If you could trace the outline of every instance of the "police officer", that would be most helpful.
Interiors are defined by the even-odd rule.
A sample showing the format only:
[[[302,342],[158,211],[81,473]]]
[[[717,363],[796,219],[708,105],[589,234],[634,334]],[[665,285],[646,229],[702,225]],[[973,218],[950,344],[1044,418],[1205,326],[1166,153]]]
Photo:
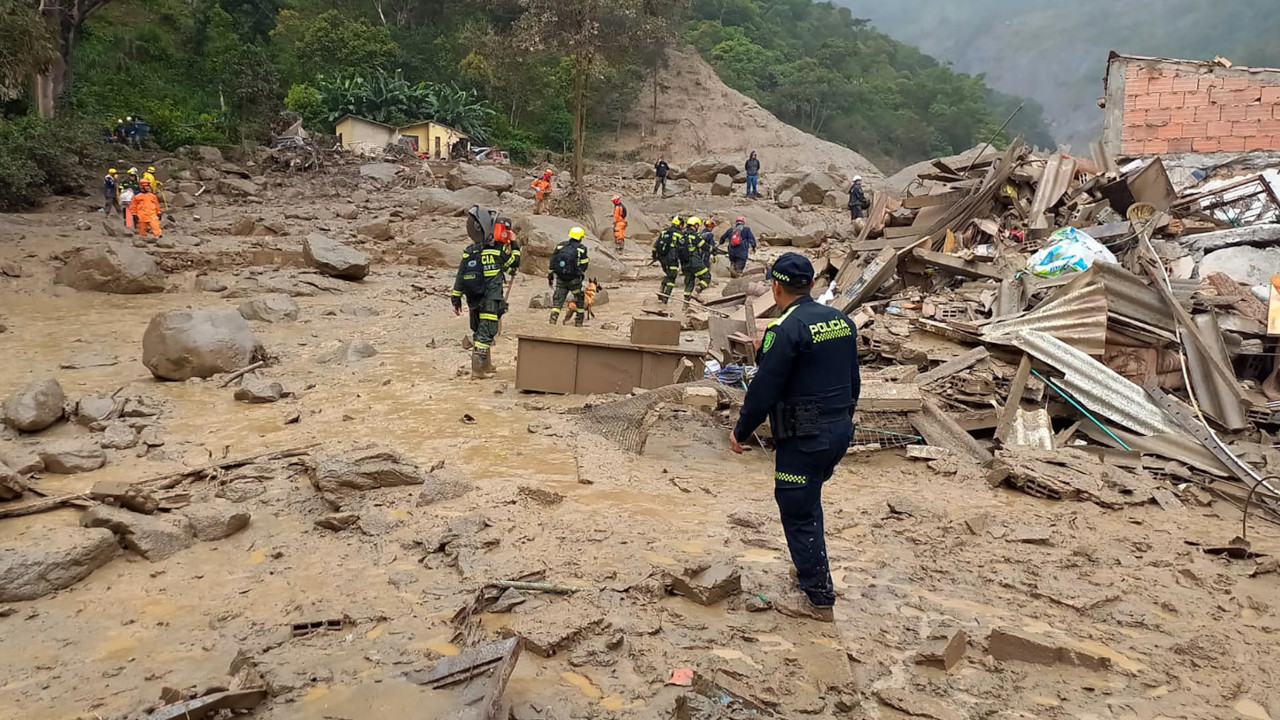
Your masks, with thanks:
[[[549,287],[554,287],[552,307],[549,319],[550,325],[558,323],[564,302],[571,296],[575,306],[575,326],[582,327],[586,312],[586,301],[584,289],[584,283],[589,267],[588,250],[582,243],[586,231],[581,227],[573,227],[569,231],[567,240],[558,244],[552,254],[547,278]]]
[[[659,264],[664,272],[664,276],[660,291],[660,299],[663,304],[667,303],[674,289],[676,280],[680,270],[680,263],[678,249],[683,240],[683,218],[675,215],[670,222],[670,226],[662,231],[655,241],[652,253],[652,259]]]
[[[470,327],[473,334],[472,379],[491,378],[496,372],[491,359],[491,346],[497,334],[501,315],[505,312],[504,291],[507,270],[514,274],[519,261],[513,261],[510,249],[494,242],[494,227],[497,221],[495,213],[474,205],[468,212],[467,230],[473,242],[464,250],[450,298],[456,315],[460,315],[462,298],[466,296],[470,317]]]
[[[758,371],[750,386],[730,441],[732,451],[742,453],[742,445],[768,416],[775,441],[775,498],[799,585],[809,599],[813,617],[832,622],[835,597],[827,559],[821,499],[822,488],[849,447],[853,432],[852,416],[861,390],[854,323],[840,311],[817,303],[809,296],[815,274],[810,260],[796,253],[785,253],[774,264],[770,273],[774,302],[784,312],[766,328],[758,358]]]
[[[686,303],[691,301],[696,293],[700,293],[710,285],[710,270],[703,261],[703,247],[705,242],[701,219],[695,216],[688,219],[685,229],[681,236],[683,240],[678,247],[681,271],[684,278]]]

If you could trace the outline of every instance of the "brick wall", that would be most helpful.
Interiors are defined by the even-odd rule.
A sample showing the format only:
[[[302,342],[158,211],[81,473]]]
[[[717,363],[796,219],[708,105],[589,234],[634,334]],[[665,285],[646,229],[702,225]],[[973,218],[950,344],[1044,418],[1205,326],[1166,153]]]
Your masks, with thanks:
[[[1122,156],[1193,152],[1211,153],[1280,150],[1280,71],[1231,68],[1205,63],[1113,56],[1108,69],[1104,139],[1110,151]]]

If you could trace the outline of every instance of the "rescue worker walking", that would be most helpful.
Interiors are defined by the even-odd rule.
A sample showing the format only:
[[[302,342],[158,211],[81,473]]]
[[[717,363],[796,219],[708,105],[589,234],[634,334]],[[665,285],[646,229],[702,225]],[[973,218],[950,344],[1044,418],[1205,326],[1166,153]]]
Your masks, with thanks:
[[[728,255],[730,263],[730,277],[735,278],[742,276],[750,254],[756,247],[756,239],[751,229],[747,225],[744,217],[739,216],[733,225],[720,237],[719,244],[728,244]]]
[[[142,181],[150,184],[152,192],[156,194],[163,204],[167,204],[165,198],[163,191],[163,185],[156,177],[156,168],[150,165],[142,176]]]
[[[119,196],[126,227],[134,228],[134,214],[131,209],[132,199],[141,191],[136,168],[131,166],[125,176],[119,179],[118,187],[120,188]]]
[[[766,329],[758,357],[758,371],[748,390],[736,425],[729,438],[732,451],[742,453],[742,445],[768,416],[775,442],[775,497],[799,587],[809,599],[811,616],[831,623],[835,597],[827,556],[821,500],[822,487],[847,451],[853,435],[852,417],[861,391],[855,327],[850,319],[838,310],[817,303],[809,296],[815,274],[811,262],[802,255],[787,252],[774,263],[770,275],[775,304],[784,311]]]
[[[851,217],[851,221],[855,221],[862,217],[864,209],[868,207],[869,204],[862,185],[862,177],[855,175],[848,191],[849,196],[848,207]]]
[[[611,221],[613,229],[613,234],[617,251],[621,254],[624,250],[627,225],[627,210],[620,197],[616,195],[611,198],[613,206],[611,214]]]
[[[758,185],[758,177],[760,169],[760,162],[755,151],[752,151],[748,159],[745,164],[746,180],[746,197],[751,198],[759,198]]]
[[[669,226],[660,233],[655,241],[652,252],[652,260],[660,265],[664,273],[664,277],[660,289],[660,299],[663,305],[668,302],[673,291],[680,269],[679,248],[683,241],[683,218],[676,216],[671,219]]]
[[[104,212],[109,213],[116,213],[120,211],[119,196],[119,180],[116,168],[110,168],[104,178],[103,182]]]
[[[669,165],[661,156],[654,166],[655,174],[656,177],[653,191],[654,195],[658,193],[660,188],[664,196],[666,189],[666,181],[669,170]]]
[[[530,185],[535,191],[535,199],[534,214],[545,214],[548,210],[549,202],[552,191],[552,185],[553,171],[547,168],[542,175]]]
[[[683,241],[679,246],[679,260],[684,278],[685,290],[685,301],[689,302],[710,284],[710,271],[703,261],[703,246],[705,239],[701,231],[701,220],[697,216],[689,218],[686,229],[682,234]]]
[[[150,182],[144,179],[141,183],[141,191],[133,197],[130,208],[135,217],[135,221],[139,237],[146,237],[148,228],[157,239],[163,235],[160,222],[161,214],[160,204],[156,195],[151,192]]]
[[[574,227],[569,230],[568,239],[557,245],[551,256],[550,267],[547,277],[549,287],[554,287],[551,312],[549,320],[550,324],[557,324],[565,301],[571,296],[575,306],[574,324],[580,328],[583,324],[587,310],[584,283],[589,266],[589,259],[587,249],[581,242],[585,235],[585,230],[580,227]]]
[[[703,228],[701,232],[702,238],[702,256],[703,262],[708,271],[708,280],[712,277],[711,272],[713,256],[716,254],[716,241],[714,230],[716,224],[714,219],[709,218],[703,221]]]
[[[498,331],[500,317],[505,311],[504,293],[507,270],[514,273],[519,264],[518,245],[514,251],[509,246],[501,247],[494,240],[496,218],[493,212],[474,205],[468,213],[467,229],[473,242],[463,252],[451,295],[455,315],[461,315],[462,297],[466,297],[470,315],[470,326],[472,333],[472,379],[492,378],[496,372],[491,359],[491,348]]]

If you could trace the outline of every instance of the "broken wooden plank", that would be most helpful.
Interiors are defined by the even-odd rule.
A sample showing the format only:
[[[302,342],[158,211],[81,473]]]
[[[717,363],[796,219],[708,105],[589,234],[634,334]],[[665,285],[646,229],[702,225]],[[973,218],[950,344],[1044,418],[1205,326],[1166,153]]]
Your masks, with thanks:
[[[879,289],[896,272],[898,259],[897,253],[891,249],[885,249],[876,258],[861,274],[839,298],[839,309],[847,315]]]
[[[984,347],[978,347],[972,349],[956,358],[950,360],[935,368],[916,377],[915,382],[917,386],[924,387],[932,383],[950,376],[968,368],[989,356],[989,351]]]
[[[921,386],[912,383],[870,382],[862,384],[858,402],[858,409],[862,411],[905,412],[919,411],[922,406]]]
[[[134,483],[139,487],[152,490],[161,489],[168,489],[184,478],[215,470],[223,470],[241,466],[260,461],[269,461],[289,458],[307,454],[312,448],[319,447],[322,443],[317,442],[288,449],[266,451],[247,456],[210,463],[180,471],[169,473],[144,480]]]
[[[162,707],[147,716],[147,720],[194,720],[208,717],[223,710],[240,711],[248,711],[254,709],[267,698],[267,690],[263,688],[244,690],[234,690],[214,693],[190,700]]]
[[[512,654],[518,655],[520,651],[519,640],[513,637],[465,649],[457,655],[444,657],[429,669],[407,672],[405,678],[412,683],[436,689],[443,689],[469,680],[492,670]]]
[[[942,193],[925,195],[910,196],[903,199],[902,204],[904,208],[915,209],[944,205],[951,205],[964,199],[968,193],[963,190],[953,190]]]
[[[1000,281],[1007,277],[1007,273],[999,271],[992,265],[975,261],[965,260],[959,257],[940,252],[935,252],[921,248],[917,248],[912,251],[913,257],[926,265],[939,269],[952,274],[977,280],[988,279]]]
[[[909,418],[912,425],[930,445],[947,448],[967,454],[979,462],[986,462],[993,458],[992,454],[945,413],[935,403],[925,400],[921,412],[913,413]]]
[[[82,502],[92,504],[89,500],[89,495],[82,493],[77,493],[45,498],[35,502],[14,506],[7,504],[0,508],[0,519],[4,519],[40,513],[56,509],[69,504],[76,504]]]

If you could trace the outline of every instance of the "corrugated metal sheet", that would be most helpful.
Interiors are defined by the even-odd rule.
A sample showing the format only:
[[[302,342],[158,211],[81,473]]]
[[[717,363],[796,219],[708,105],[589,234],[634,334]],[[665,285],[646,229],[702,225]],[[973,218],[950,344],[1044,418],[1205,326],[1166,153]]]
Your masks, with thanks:
[[[1023,330],[1016,338],[1013,344],[1034,357],[1062,372],[1065,377],[1056,383],[1077,401],[1096,414],[1118,423],[1139,433],[1147,435],[1182,434],[1161,409],[1153,404],[1142,389],[1087,354],[1046,333],[1033,330]]]
[[[1093,356],[1101,357],[1105,353],[1108,310],[1107,295],[1101,283],[1095,282],[1076,288],[1069,286],[1063,288],[1033,310],[1021,316],[988,324],[983,329],[983,340],[1008,345],[1013,344],[1017,334],[1025,330],[1033,330],[1043,332]]]
[[[1053,451],[1052,421],[1046,408],[1039,408],[1033,411],[1026,411],[1021,408],[1016,408],[1014,420],[1010,425],[1010,430],[1003,442],[1006,447],[1020,446],[1049,451]]]
[[[1193,321],[1208,345],[1203,352],[1197,343],[1191,342],[1186,343],[1189,377],[1197,399],[1203,411],[1229,430],[1241,430],[1247,426],[1245,415],[1235,392],[1226,385],[1226,380],[1212,370],[1210,358],[1204,352],[1215,354],[1220,363],[1228,369],[1232,368],[1215,314],[1210,312],[1194,316]]]
[[[1149,325],[1173,332],[1175,325],[1174,316],[1158,293],[1146,284],[1145,280],[1115,264],[1097,262],[1078,279],[1082,283],[1100,281],[1106,291],[1109,315],[1118,315],[1137,320]]]
[[[1045,216],[1047,210],[1057,204],[1070,186],[1077,168],[1077,160],[1073,157],[1055,153],[1048,160],[1036,189],[1032,204],[1031,213],[1032,227],[1048,228],[1048,222]]]
[[[1144,436],[1126,432],[1117,428],[1111,428],[1118,438],[1131,448],[1145,454],[1158,456],[1178,461],[1219,477],[1231,477],[1231,474],[1224,464],[1196,440],[1184,434]],[[1116,448],[1120,447],[1112,438],[1092,424],[1087,422],[1081,424],[1080,431],[1096,441]]]

